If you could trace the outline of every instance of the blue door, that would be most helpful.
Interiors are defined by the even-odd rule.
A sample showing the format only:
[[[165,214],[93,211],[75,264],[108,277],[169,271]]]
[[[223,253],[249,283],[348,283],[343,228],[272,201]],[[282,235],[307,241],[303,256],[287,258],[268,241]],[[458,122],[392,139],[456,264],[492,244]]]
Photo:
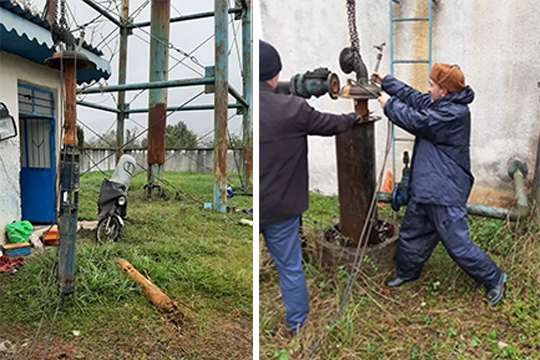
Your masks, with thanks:
[[[52,92],[24,84],[19,83],[19,122],[21,167],[20,178],[22,219],[28,220],[34,224],[51,224],[56,222],[56,174],[54,100]]]

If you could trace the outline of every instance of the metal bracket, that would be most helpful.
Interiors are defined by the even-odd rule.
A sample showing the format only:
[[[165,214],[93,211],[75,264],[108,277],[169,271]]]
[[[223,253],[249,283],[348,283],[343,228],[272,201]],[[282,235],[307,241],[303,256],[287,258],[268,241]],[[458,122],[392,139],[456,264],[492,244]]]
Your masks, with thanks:
[[[240,106],[236,108],[236,113],[237,115],[241,115],[245,114],[245,108],[244,106]],[[236,102],[237,105],[242,105],[238,102]]]
[[[341,89],[339,97],[344,98],[359,100],[364,100],[375,99],[379,97],[381,93],[381,89],[377,86],[372,84],[366,83],[360,83],[350,79],[348,79],[346,85]]]
[[[128,119],[130,118],[130,114],[129,109],[130,111],[130,105],[129,103],[125,103],[124,106],[123,112],[124,116],[124,118]]]
[[[515,178],[514,177],[515,172],[519,170],[524,175],[522,176],[527,177],[528,173],[528,167],[526,163],[517,159],[514,158],[509,161],[508,168],[508,174],[511,179]]]
[[[357,122],[357,126],[364,125],[376,122],[382,119],[382,118],[383,117],[379,116],[368,115],[362,118]]]
[[[215,78],[215,67],[213,66],[209,66],[205,67],[205,78]],[[205,87],[204,92],[205,90],[205,94],[210,94],[214,93],[214,84],[206,84]]]

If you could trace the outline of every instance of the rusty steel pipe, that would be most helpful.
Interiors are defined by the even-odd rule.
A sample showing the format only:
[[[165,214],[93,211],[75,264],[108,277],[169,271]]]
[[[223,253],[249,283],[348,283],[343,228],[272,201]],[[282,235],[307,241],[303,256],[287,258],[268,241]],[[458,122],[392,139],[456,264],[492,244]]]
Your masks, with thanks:
[[[215,69],[214,102],[214,178],[213,206],[215,211],[226,212],[227,190],[227,130],[228,108],[228,95],[229,91],[228,80],[228,0],[214,0],[215,14]]]
[[[65,145],[77,145],[76,126],[76,66],[73,60],[68,61],[64,61],[63,65],[64,89],[65,89],[64,94],[64,137],[63,141]]]
[[[58,216],[60,243],[58,254],[58,279],[61,296],[68,295],[74,292],[75,286],[76,251],[79,184],[79,150],[77,146],[76,121],[77,117],[76,110],[76,77],[78,69],[86,68],[89,64],[89,60],[83,55],[75,51],[68,50],[57,52],[45,62],[47,66],[60,70],[63,78],[64,112],[64,128],[63,147],[60,155],[60,210]]]
[[[129,19],[129,0],[122,0],[121,7],[120,20],[123,26],[119,28],[120,35],[119,58],[118,67],[119,71],[118,76],[118,85],[125,85],[127,77],[127,64],[128,42],[128,33],[127,26]],[[118,162],[123,153],[125,122],[126,115],[125,108],[126,103],[125,101],[126,95],[125,91],[118,91],[117,110],[117,115],[116,140],[116,162]]]
[[[148,166],[146,190],[146,198],[151,199],[154,188],[159,190],[160,197],[164,193],[160,186],[154,183],[154,179],[160,176],[163,165],[165,161],[165,139],[167,99],[167,89],[164,88],[150,89],[149,96],[148,141],[148,151],[147,160]],[[150,82],[160,82],[167,81],[168,77],[169,35],[170,0],[152,0],[151,5],[151,33],[150,56]]]
[[[168,54],[169,32],[170,0],[152,0],[151,5],[151,34],[150,57],[150,82],[166,81],[168,78]],[[162,88],[160,89],[151,89],[149,92],[149,104],[148,157],[147,161],[150,168],[153,165],[163,165],[165,158],[165,130],[166,124],[167,90]]]
[[[126,260],[120,258],[116,260],[118,267],[127,274],[143,291],[148,300],[157,308],[162,312],[167,313],[173,312],[178,310],[177,305],[158,287],[155,284],[145,277]]]
[[[247,0],[244,5],[242,15],[242,43],[243,75],[243,95],[248,104],[244,109],[243,120],[243,165],[242,170],[243,172],[245,191],[252,191],[253,160],[253,147],[252,130],[253,126],[252,91],[253,86],[252,81],[252,4],[251,0]]]
[[[368,215],[371,198],[374,192],[376,184],[374,121],[367,121],[336,137],[336,144],[338,179],[338,189],[340,209],[340,232],[352,241],[349,245],[357,246],[364,224],[368,219]],[[359,117],[365,118],[369,116],[367,100],[355,100],[355,111]],[[371,232],[369,243],[377,242],[376,232]]]

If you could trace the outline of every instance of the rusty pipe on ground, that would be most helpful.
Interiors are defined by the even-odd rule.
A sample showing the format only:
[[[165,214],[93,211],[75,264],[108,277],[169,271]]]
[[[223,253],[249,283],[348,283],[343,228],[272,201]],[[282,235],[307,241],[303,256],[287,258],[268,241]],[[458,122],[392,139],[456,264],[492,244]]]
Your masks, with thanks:
[[[162,312],[166,313],[170,313],[178,310],[176,305],[165,293],[133,267],[127,260],[119,258],[117,261],[118,266],[134,281],[136,282],[143,291],[148,300]]]

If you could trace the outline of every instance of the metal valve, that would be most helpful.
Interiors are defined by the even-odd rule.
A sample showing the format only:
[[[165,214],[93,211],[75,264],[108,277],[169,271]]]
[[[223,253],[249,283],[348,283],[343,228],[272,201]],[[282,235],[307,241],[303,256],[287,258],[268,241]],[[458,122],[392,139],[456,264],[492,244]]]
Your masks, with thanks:
[[[340,91],[340,82],[337,75],[326,68],[321,67],[311,71],[294,75],[289,82],[279,82],[277,90],[278,93],[289,94],[305,98],[318,97],[322,96],[328,93],[332,99],[337,99]]]

